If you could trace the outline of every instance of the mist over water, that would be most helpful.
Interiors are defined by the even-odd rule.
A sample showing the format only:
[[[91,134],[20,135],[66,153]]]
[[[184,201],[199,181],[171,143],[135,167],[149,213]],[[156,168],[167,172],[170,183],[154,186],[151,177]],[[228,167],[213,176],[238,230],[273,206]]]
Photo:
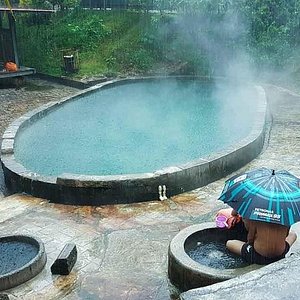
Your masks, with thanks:
[[[64,172],[95,175],[102,175],[153,172],[165,167],[182,164],[227,148],[249,135],[256,110],[256,96],[253,89],[247,85],[255,81],[257,73],[253,71],[253,61],[246,48],[249,25],[240,14],[230,9],[213,18],[201,11],[188,11],[174,16],[173,20],[159,29],[165,37],[175,35],[183,38],[175,39],[173,44],[163,46],[166,56],[172,56],[172,48],[183,47],[185,63],[197,52],[199,61],[194,74],[210,75],[216,78],[213,84],[203,83],[173,81],[167,80],[132,84],[116,87],[91,94],[80,100],[65,104],[63,108],[48,115],[28,128],[18,137],[15,154],[17,159],[29,169],[35,172],[48,175],[58,175]],[[218,77],[226,78],[226,83]]]
[[[54,175],[69,173],[100,175],[152,172],[165,167],[181,164],[203,157],[214,152],[223,150],[244,138],[250,133],[254,115],[256,111],[256,99],[254,89],[246,86],[241,89],[235,85],[207,83],[189,80],[158,80],[130,84],[97,91],[78,100],[64,104],[60,109],[56,110],[24,129],[15,142],[15,156],[26,168],[39,174]],[[250,95],[252,100],[246,104],[241,99]]]
[[[230,269],[239,268],[247,266],[247,263],[239,256],[233,254],[228,251],[225,246],[225,243],[214,241],[211,242],[201,243],[187,253],[191,258],[200,264],[210,267],[223,270],[224,269]]]

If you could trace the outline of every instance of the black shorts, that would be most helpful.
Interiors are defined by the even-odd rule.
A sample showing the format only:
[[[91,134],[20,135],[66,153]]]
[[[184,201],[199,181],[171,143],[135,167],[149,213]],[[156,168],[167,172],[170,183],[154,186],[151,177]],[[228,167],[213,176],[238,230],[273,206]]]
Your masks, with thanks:
[[[256,252],[253,246],[247,243],[246,243],[242,246],[241,253],[242,258],[246,261],[251,264],[257,264],[264,265],[272,263],[277,261],[285,257],[290,248],[290,246],[286,241],[286,246],[285,250],[282,255],[275,257],[270,258],[268,257],[263,256]]]

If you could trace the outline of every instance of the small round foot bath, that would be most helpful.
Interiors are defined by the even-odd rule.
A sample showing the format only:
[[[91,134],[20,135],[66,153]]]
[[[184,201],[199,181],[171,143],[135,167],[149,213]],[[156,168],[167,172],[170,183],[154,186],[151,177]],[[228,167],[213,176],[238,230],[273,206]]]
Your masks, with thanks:
[[[37,239],[30,236],[20,235],[10,235],[8,236],[0,236],[0,291],[2,291],[17,286],[34,277],[44,268],[46,261],[46,255],[43,243]]]
[[[245,234],[233,229],[222,229],[215,227],[215,223],[204,223],[187,227],[179,232],[170,243],[168,257],[168,272],[170,281],[182,291],[205,286],[230,279],[261,267],[257,265],[247,265],[240,257],[233,255],[226,250],[225,245],[227,240],[232,239],[243,239]]]

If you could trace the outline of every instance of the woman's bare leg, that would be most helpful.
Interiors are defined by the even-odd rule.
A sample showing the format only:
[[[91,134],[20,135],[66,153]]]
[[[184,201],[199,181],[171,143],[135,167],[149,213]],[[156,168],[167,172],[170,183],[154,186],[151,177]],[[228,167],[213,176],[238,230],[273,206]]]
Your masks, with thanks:
[[[289,245],[292,246],[295,241],[296,241],[297,237],[296,233],[294,231],[290,231],[288,235],[285,240],[286,240],[286,243],[287,241]]]
[[[239,240],[229,240],[226,242],[226,246],[228,250],[238,255],[241,255],[241,252],[242,246],[246,243]]]

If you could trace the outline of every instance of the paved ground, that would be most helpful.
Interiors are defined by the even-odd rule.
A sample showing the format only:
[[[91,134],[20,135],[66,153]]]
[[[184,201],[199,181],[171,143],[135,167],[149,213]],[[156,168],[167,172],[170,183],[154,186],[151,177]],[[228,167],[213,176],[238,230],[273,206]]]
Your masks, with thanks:
[[[127,205],[120,205],[96,207],[82,207],[51,204],[44,200],[22,195],[1,196],[1,191],[5,193],[4,184],[0,177],[0,230],[2,234],[24,233],[39,237],[45,244],[48,260],[46,267],[37,277],[7,292],[12,299],[88,299],[119,300],[152,299],[159,300],[176,299],[177,291],[169,284],[167,276],[167,251],[169,243],[178,231],[186,226],[205,221],[212,221],[214,213],[223,205],[217,200],[225,179],[213,183],[207,186],[162,202],[157,201]],[[268,147],[259,157],[246,166],[243,170],[264,166],[276,169],[288,169],[299,177],[300,149],[300,122],[298,118],[300,111],[300,98],[285,90],[270,86],[266,88],[269,97],[274,121]],[[26,111],[51,100],[76,92],[77,90],[39,81],[34,82],[40,86],[47,86],[46,90],[35,91],[33,83],[30,91],[26,90],[0,89],[0,130],[2,134],[8,123]],[[66,242],[75,242],[78,248],[78,260],[70,276],[51,276],[50,267]],[[291,251],[298,251],[300,243],[298,241]]]

